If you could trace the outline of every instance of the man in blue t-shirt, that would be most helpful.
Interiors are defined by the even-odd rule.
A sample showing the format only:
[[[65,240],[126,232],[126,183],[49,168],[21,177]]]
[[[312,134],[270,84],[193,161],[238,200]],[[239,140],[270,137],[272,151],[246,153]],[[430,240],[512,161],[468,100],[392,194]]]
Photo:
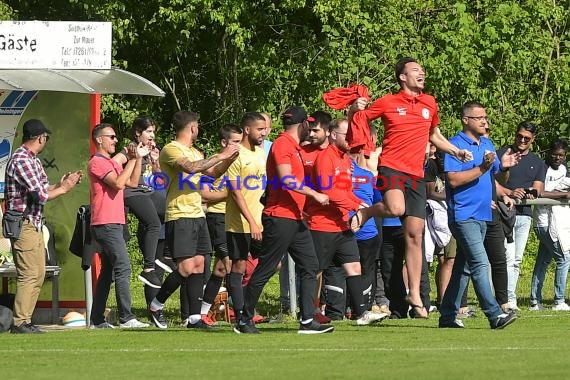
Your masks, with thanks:
[[[492,220],[491,204],[492,200],[492,187],[494,183],[494,174],[506,172],[520,160],[520,155],[509,150],[498,160],[495,149],[491,141],[484,136],[488,119],[484,106],[477,102],[466,102],[462,108],[461,117],[463,130],[449,141],[460,149],[466,149],[472,153],[473,160],[463,163],[447,153],[444,159],[444,170],[447,175],[446,190],[449,224],[457,243],[457,252],[450,281],[442,301],[440,312],[439,327],[446,328],[464,328],[463,322],[456,318],[460,305],[462,295],[470,275],[473,283],[480,305],[488,319],[492,329],[501,329],[516,320],[515,312],[503,313],[493,294],[489,279],[489,263],[484,245],[487,223]]]

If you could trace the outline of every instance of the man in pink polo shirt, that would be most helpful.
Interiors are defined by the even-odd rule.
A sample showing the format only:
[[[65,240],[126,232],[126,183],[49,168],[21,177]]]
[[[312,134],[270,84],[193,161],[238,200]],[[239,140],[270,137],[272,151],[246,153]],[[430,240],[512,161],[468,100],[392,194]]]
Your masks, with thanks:
[[[150,325],[138,321],[131,310],[131,300],[130,283],[131,267],[126,245],[123,235],[123,229],[126,222],[123,193],[125,187],[137,187],[141,170],[141,158],[149,154],[148,146],[130,144],[127,149],[128,160],[124,168],[110,157],[115,153],[118,139],[112,126],[106,122],[96,126],[92,132],[92,139],[98,149],[88,164],[88,173],[90,182],[91,198],[91,223],[93,236],[102,248],[101,256],[102,270],[96,286],[91,317],[91,328],[114,328],[111,324],[107,323],[104,316],[105,308],[113,278],[115,282],[116,300],[118,308],[120,328],[144,328]]]

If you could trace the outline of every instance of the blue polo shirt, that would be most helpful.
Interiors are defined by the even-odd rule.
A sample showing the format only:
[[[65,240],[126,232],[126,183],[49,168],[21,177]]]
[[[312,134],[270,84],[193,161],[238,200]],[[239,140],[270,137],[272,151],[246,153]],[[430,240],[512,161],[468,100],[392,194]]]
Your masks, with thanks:
[[[369,206],[382,200],[381,191],[374,186],[376,179],[371,171],[370,171],[358,166],[354,160],[352,160],[353,171],[352,176],[353,193],[360,199],[366,203]],[[378,230],[374,218],[370,218],[355,234],[356,240],[367,240],[373,238],[378,235]],[[349,214],[352,215],[354,211]]]
[[[446,181],[446,191],[449,221],[461,222],[471,219],[481,221],[492,221],[492,211],[491,207],[492,195],[492,186],[494,186],[494,178],[493,174],[499,171],[499,166],[500,162],[498,156],[490,170],[475,180],[464,185],[452,189],[449,185],[449,181]],[[485,152],[488,151],[496,152],[493,143],[487,138],[481,137],[479,143],[475,141],[463,132],[461,132],[448,141],[460,149],[465,149],[469,151],[473,154],[473,160],[466,162],[462,162],[453,156],[445,153],[444,162],[444,172],[457,172],[466,171],[480,165],[483,161]]]

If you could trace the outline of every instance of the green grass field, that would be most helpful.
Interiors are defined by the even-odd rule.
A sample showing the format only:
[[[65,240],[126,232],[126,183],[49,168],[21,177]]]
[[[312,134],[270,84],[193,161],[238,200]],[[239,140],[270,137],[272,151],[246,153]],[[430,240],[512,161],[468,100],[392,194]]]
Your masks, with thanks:
[[[338,323],[335,333],[316,336],[303,336],[296,333],[297,324],[265,324],[261,326],[262,334],[253,336],[236,335],[227,324],[214,332],[192,331],[176,327],[165,331],[150,329],[135,331],[107,330],[80,330],[52,331],[42,335],[0,335],[1,379],[79,379],[213,378],[265,378],[274,379],[315,378],[480,378],[563,378],[567,377],[570,352],[568,328],[570,314],[545,311],[536,313],[524,312],[516,323],[501,331],[490,331],[486,320],[481,314],[466,321],[466,328],[462,330],[437,329],[437,313],[428,320],[389,320],[375,326],[357,327],[348,322]]]
[[[178,294],[174,294],[166,305],[166,314],[172,327],[165,331],[152,328],[136,331],[69,329],[57,329],[42,335],[22,335],[0,334],[0,379],[131,379],[197,377],[208,379],[253,379],[356,378],[404,378],[408,379],[499,378],[566,378],[568,371],[570,313],[549,311],[527,312],[531,265],[527,258],[518,286],[520,317],[514,324],[501,331],[490,330],[486,319],[479,309],[476,317],[465,320],[466,329],[460,330],[437,329],[438,314],[434,312],[428,320],[387,320],[376,326],[356,327],[350,322],[337,323],[335,333],[316,336],[304,336],[297,334],[298,323],[260,325],[262,335],[246,336],[233,333],[230,324],[223,324],[214,332],[193,331],[179,327]],[[257,309],[261,314],[271,316],[279,310],[279,288],[276,275],[266,287]],[[142,320],[148,321],[141,283],[137,279],[139,258],[133,259],[133,279],[132,283],[133,311]],[[548,310],[552,305],[553,277],[550,269],[544,288],[544,301]],[[114,293],[111,289],[108,306],[114,308]],[[471,290],[469,303],[477,309],[477,303]],[[432,300],[436,296],[432,282]],[[533,238],[528,244],[533,249]]]

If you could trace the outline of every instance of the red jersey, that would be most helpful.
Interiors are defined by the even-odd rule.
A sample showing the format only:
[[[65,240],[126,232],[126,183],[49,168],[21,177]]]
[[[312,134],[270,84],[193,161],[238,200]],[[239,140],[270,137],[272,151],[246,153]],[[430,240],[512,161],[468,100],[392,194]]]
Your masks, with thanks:
[[[305,177],[311,178],[313,172],[313,168],[315,164],[318,155],[326,149],[322,149],[318,146],[310,145],[301,146],[301,150],[300,152],[304,168]]]
[[[267,174],[266,195],[266,205],[264,211],[265,215],[300,220],[302,219],[302,212],[305,202],[305,195],[299,193],[288,189],[282,184],[282,180],[277,173],[277,166],[283,164],[287,164],[291,166],[291,175],[296,178],[296,186],[302,186],[304,179],[304,168],[300,153],[301,147],[294,138],[287,133],[283,131],[273,143],[268,158],[266,168]]]
[[[340,151],[335,145],[329,145],[317,158],[313,169],[312,182],[316,189],[320,192],[329,196],[329,205],[325,206],[321,205],[313,199],[308,199],[306,207],[306,212],[308,215],[308,222],[310,230],[329,232],[339,232],[349,230],[348,222],[349,212],[357,210],[362,202],[359,198],[354,195],[352,185],[352,163],[347,153]]]
[[[408,95],[403,90],[396,94],[388,94],[377,100],[367,109],[356,113],[353,118],[352,122],[359,125],[381,117],[384,125],[384,139],[382,143],[381,166],[387,167],[422,178],[424,174],[424,163],[426,148],[429,139],[430,129],[437,127],[439,121],[437,104],[434,97],[423,93],[416,96]]]

